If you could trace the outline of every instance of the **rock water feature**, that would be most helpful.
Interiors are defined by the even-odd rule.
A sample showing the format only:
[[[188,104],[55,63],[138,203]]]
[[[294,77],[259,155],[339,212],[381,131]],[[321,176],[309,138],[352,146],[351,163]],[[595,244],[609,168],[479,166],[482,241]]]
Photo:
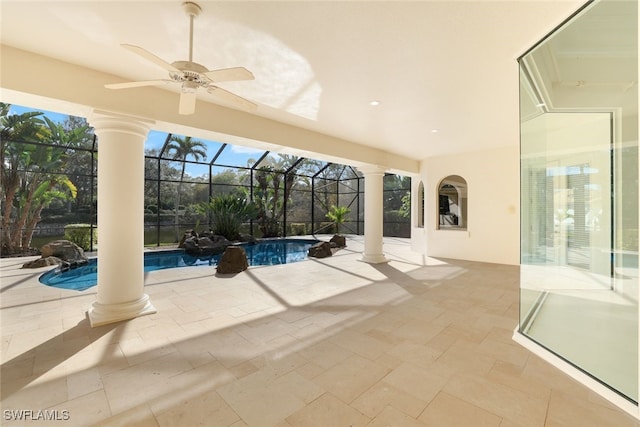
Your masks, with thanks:
[[[69,269],[86,264],[88,260],[84,253],[84,250],[73,242],[66,240],[57,240],[41,246],[41,258],[25,263],[22,268],[38,268],[58,264],[61,270]]]

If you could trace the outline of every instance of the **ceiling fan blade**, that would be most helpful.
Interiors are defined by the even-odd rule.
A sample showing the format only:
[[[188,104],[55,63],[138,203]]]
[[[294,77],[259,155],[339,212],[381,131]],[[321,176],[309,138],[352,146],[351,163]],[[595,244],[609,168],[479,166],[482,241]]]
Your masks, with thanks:
[[[214,82],[233,81],[250,80],[254,80],[254,76],[250,71],[243,67],[233,67],[235,68],[222,69],[209,71],[203,74]]]
[[[104,88],[113,89],[122,89],[138,87],[149,86],[153,86],[160,85],[173,82],[172,80],[154,80],[144,81],[130,82],[122,83],[106,84]]]
[[[170,72],[174,72],[178,73],[182,72],[177,68],[160,58],[146,50],[140,47],[134,45],[126,44],[122,44],[121,46],[132,52],[157,65]]]
[[[184,115],[189,115],[195,113],[196,101],[196,92],[195,91],[191,92],[181,92],[180,96],[179,107],[179,114]]]
[[[233,104],[243,109],[251,111],[255,110],[258,106],[252,102],[230,92],[226,90],[216,86],[211,85],[207,87],[207,91],[222,100]]]

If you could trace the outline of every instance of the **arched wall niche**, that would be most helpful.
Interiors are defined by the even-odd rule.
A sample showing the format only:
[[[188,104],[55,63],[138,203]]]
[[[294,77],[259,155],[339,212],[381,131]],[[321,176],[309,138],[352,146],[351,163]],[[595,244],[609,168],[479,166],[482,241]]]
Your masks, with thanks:
[[[437,225],[437,229],[442,230],[466,230],[468,214],[467,210],[468,202],[468,188],[467,181],[462,177],[458,175],[449,175],[441,180],[438,185],[437,190],[438,211],[437,216],[438,220]]]

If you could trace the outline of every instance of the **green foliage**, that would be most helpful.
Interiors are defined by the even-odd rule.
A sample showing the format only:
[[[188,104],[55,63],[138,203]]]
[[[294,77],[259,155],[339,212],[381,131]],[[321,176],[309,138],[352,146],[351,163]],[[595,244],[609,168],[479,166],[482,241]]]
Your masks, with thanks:
[[[329,211],[325,216],[332,221],[336,226],[336,231],[339,235],[340,229],[340,225],[344,223],[347,219],[347,215],[350,213],[350,209],[345,206],[340,206],[332,205]]]
[[[91,246],[91,238],[92,230],[90,224],[69,224],[65,226],[65,239],[70,241],[81,247],[86,250],[90,250]],[[93,243],[96,244],[97,242],[97,229],[93,227]]]
[[[179,233],[178,228],[180,211],[180,205],[187,158],[190,157],[197,161],[206,159],[206,144],[189,136],[181,137],[174,134],[170,139],[166,149],[168,154],[173,158],[182,162],[181,172],[174,206],[175,210],[175,214],[174,219],[176,227],[176,233]],[[176,239],[181,237],[177,234]]]
[[[9,104],[0,104],[0,170],[2,217],[2,247],[8,253],[16,253],[29,247],[36,225],[40,222],[43,209],[57,200],[70,201],[76,198],[78,189],[75,183],[61,171],[69,172],[77,162],[74,161],[75,149],[85,144],[92,139],[92,133],[85,121],[78,119],[65,125],[53,121],[41,112],[28,112],[20,114],[11,114]],[[29,144],[36,141],[40,144]]]
[[[298,159],[294,156],[279,154],[278,158],[270,157],[261,162],[261,167],[256,170],[253,199],[258,208],[258,225],[263,237],[279,237],[282,233],[282,220],[284,215],[285,203],[291,201],[291,191],[303,181],[295,174],[300,166]]]
[[[258,213],[256,205],[244,198],[240,198],[233,195],[222,195],[211,199],[208,203],[200,203],[199,210],[203,213],[211,215],[213,224],[212,231],[216,234],[221,235],[231,241],[238,240],[242,223],[252,219],[255,219]]]
[[[290,226],[290,234],[293,235],[299,236],[306,235],[307,233],[307,228],[305,223],[291,223]]]
[[[408,190],[401,200],[403,202],[398,211],[399,215],[403,217],[404,218],[410,218],[411,210],[411,194]]]

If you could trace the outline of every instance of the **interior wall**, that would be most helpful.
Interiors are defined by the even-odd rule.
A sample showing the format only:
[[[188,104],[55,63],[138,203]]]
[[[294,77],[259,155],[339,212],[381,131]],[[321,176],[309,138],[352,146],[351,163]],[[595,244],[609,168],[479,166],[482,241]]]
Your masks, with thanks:
[[[516,265],[520,263],[519,254],[519,157],[518,145],[510,147],[426,158],[422,161],[420,175],[425,187],[425,220],[424,229],[412,228],[412,248],[429,256]],[[468,182],[467,230],[438,230],[438,183],[448,175],[459,175]]]

